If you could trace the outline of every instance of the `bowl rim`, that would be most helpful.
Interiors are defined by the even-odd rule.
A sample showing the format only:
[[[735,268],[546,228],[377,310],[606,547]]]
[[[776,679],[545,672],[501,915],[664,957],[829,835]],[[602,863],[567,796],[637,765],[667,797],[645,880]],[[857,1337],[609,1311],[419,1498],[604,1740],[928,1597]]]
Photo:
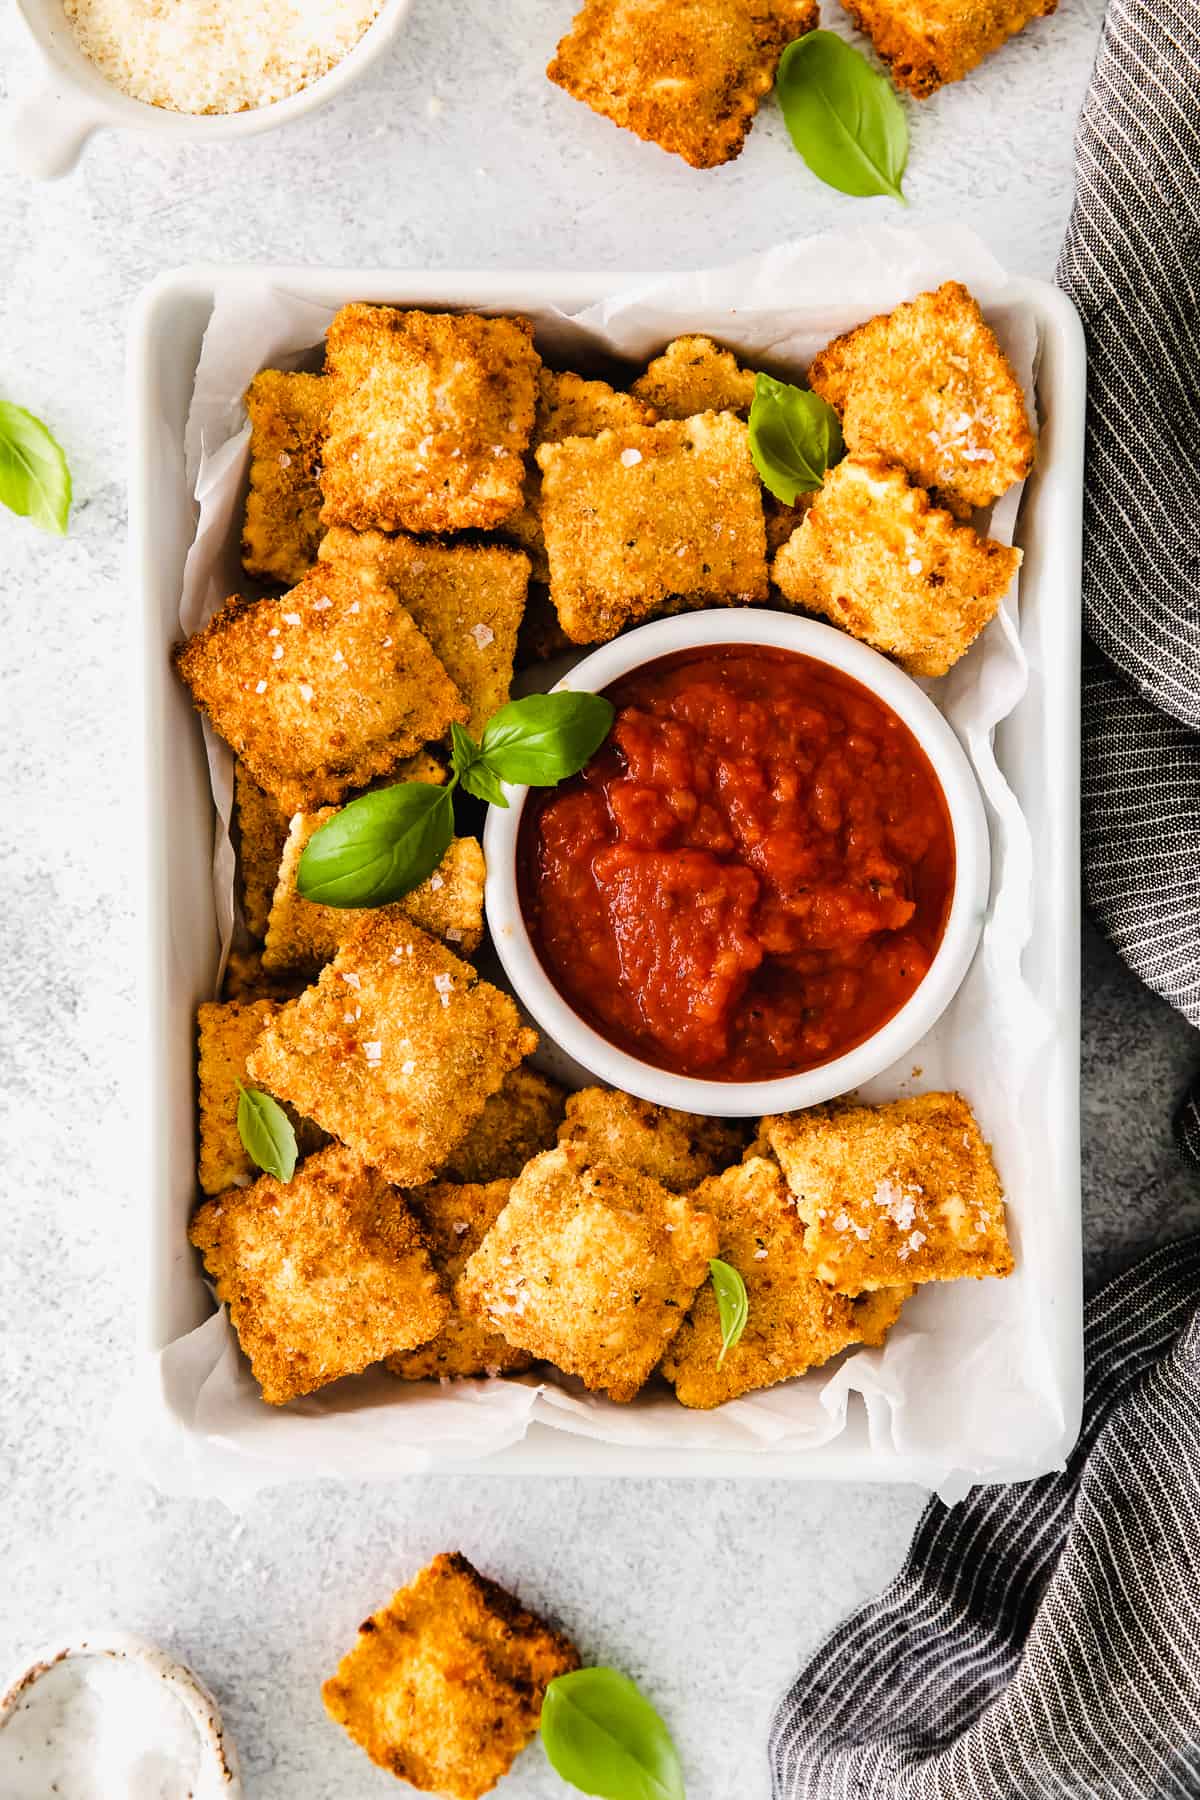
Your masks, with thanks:
[[[89,130],[103,127],[153,132],[179,140],[232,139],[282,125],[327,102],[358,76],[382,53],[412,8],[413,0],[380,0],[379,10],[350,50],[321,75],[298,90],[266,104],[228,113],[188,113],[157,106],[128,94],[107,78],[77,44],[62,0],[17,0],[16,13],[43,62],[50,89],[43,99],[65,114],[78,114]]]
[[[653,1103],[707,1116],[742,1117],[801,1110],[850,1092],[907,1054],[934,1025],[959,989],[976,952],[989,900],[991,864],[987,821],[976,775],[952,727],[915,681],[881,654],[830,625],[799,616],[756,609],[711,609],[641,625],[584,656],[550,691],[600,691],[637,668],[680,651],[726,644],[777,648],[805,655],[858,681],[902,719],[928,758],[945,797],[955,851],[955,883],[945,927],[930,969],[904,1005],[863,1043],[812,1070],[753,1082],[724,1082],[677,1074],[645,1062],[613,1044],[578,1015],[554,985],[532,945],[521,908],[516,875],[517,838],[529,788],[505,784],[508,809],[490,805],[484,829],[486,914],[496,952],[516,995],[537,1026],[595,1078]]]

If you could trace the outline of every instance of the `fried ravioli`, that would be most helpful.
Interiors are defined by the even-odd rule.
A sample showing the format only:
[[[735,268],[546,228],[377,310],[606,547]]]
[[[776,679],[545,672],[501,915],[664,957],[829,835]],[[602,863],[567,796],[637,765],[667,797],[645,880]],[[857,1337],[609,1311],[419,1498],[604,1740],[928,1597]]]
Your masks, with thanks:
[[[500,532],[520,545],[530,558],[534,577],[545,584],[550,578],[540,517],[541,478],[535,458],[539,445],[572,437],[594,437],[603,430],[655,423],[656,411],[631,395],[618,392],[602,380],[590,380],[570,371],[561,373],[542,368],[539,377],[539,398],[530,448],[534,458],[527,464],[522,507],[503,522]]]
[[[402,1196],[342,1144],[331,1145],[304,1160],[289,1183],[264,1174],[250,1189],[233,1189],[201,1205],[190,1226],[190,1240],[199,1248],[267,1403],[279,1405],[435,1336],[448,1317],[450,1306],[431,1264],[425,1242]]]
[[[479,1800],[504,1776],[537,1727],[546,1690],[553,1679],[580,1666],[574,1646],[499,1586],[483,1577],[460,1554],[442,1554],[359,1628],[358,1639],[322,1690],[326,1710],[376,1764],[420,1790],[458,1800]]]
[[[973,297],[961,283],[947,282],[835,339],[817,356],[809,370],[809,385],[839,413],[847,449],[853,454],[872,453],[898,465],[960,519],[989,504],[1031,471],[1036,447],[1021,386]]]
[[[254,377],[244,399],[251,423],[249,484],[242,537],[242,564],[249,576],[289,586],[299,581],[315,561],[322,532],[320,513],[323,502],[319,484],[322,443],[330,406],[330,386],[322,376],[266,370]]]
[[[176,651],[176,664],[195,701],[259,783],[288,815],[342,800],[348,792],[388,773],[427,742],[443,737],[453,720],[466,721],[467,708],[437,657],[393,593],[366,569],[320,564],[281,600],[231,598],[211,622]]]
[[[679,1326],[716,1252],[717,1230],[711,1217],[644,1175],[601,1162],[589,1166],[568,1146],[537,1156],[515,1181],[506,1207],[461,1276],[455,1290],[456,1303],[498,1329],[509,1343],[551,1363],[616,1401],[630,1401],[645,1382]]]
[[[207,1003],[197,1011],[199,1118],[198,1182],[203,1192],[210,1195],[254,1181],[259,1173],[243,1146],[237,1126],[239,1086],[248,1083],[246,1060],[263,1029],[278,1014],[280,1002],[265,998],[245,1002]],[[317,1148],[325,1136],[315,1125],[292,1114],[291,1118],[301,1152]]]
[[[759,104],[771,89],[778,59],[789,42],[813,29],[819,20],[816,0],[586,0],[546,71],[549,79],[600,114],[698,168],[711,168],[735,158],[741,151]]]
[[[279,1013],[258,1043],[248,1065],[253,1078],[346,1143],[400,1187],[418,1186],[435,1176],[466,1135],[507,1073],[536,1048],[536,1034],[522,1026],[511,998],[477,977],[476,971],[403,917],[389,910],[369,912],[352,931],[314,985]]]
[[[962,657],[998,609],[1021,563],[1021,550],[983,537],[931,503],[923,490],[910,486],[903,471],[875,457],[847,458],[829,472],[798,529],[776,556],[771,574],[786,600],[827,618],[861,640],[894,657],[911,675],[942,676]]]
[[[514,549],[498,546],[424,543],[403,535],[390,537],[377,532],[357,533],[335,526],[321,545],[321,560],[367,564],[397,596],[431,646],[469,709],[468,728],[478,739],[490,718],[508,700],[519,626],[523,615],[530,570],[529,558]]]
[[[716,1218],[720,1237],[718,1255],[742,1276],[748,1295],[747,1322],[742,1336],[721,1361],[722,1327],[712,1284],[704,1284],[663,1360],[662,1371],[684,1406],[705,1409],[799,1375],[825,1362],[852,1343],[881,1344],[912,1287],[889,1288],[857,1300],[835,1293],[815,1276],[802,1223],[777,1163],[768,1158],[753,1157],[702,1183],[692,1198]]]
[[[592,1087],[572,1094],[566,1101],[565,1117],[557,1135],[559,1143],[569,1146],[582,1163],[602,1162],[647,1175],[671,1192],[686,1193],[742,1156],[746,1134],[731,1122],[659,1107],[621,1091]]]
[[[557,1128],[564,1114],[564,1089],[536,1070],[523,1064],[508,1072],[499,1090],[490,1097],[468,1134],[452,1153],[442,1175],[446,1181],[467,1184],[485,1184],[516,1177],[532,1157],[555,1145]]]
[[[322,471],[323,522],[356,528],[432,533],[494,527],[520,505],[525,453],[533,426],[539,361],[527,319],[401,310],[353,303],[339,310],[326,339],[326,368],[334,389]]]
[[[565,632],[576,643],[608,641],[625,626],[667,610],[762,601],[768,592],[761,488],[750,456],[746,426],[731,414],[711,414],[543,445],[536,454],[543,473],[542,518],[551,573],[551,596]]]
[[[273,797],[256,783],[240,761],[234,761],[234,794],[238,833],[238,865],[241,887],[241,906],[246,927],[253,936],[262,940],[266,932],[268,916],[288,832],[288,817]]]
[[[507,1201],[512,1183],[499,1179],[486,1185],[435,1182],[406,1195],[429,1245],[435,1267],[450,1293],[470,1256],[477,1250]],[[500,1375],[528,1369],[533,1359],[524,1351],[513,1349],[499,1334],[452,1303],[452,1313],[436,1337],[416,1349],[385,1359],[387,1369],[401,1379],[416,1380]]]
[[[748,416],[755,392],[756,372],[740,367],[734,354],[703,335],[684,335],[670,342],[632,385],[631,392],[652,406],[662,419],[686,419],[705,412],[733,411],[743,418]]]
[[[1009,1275],[1015,1265],[1007,1239],[1002,1192],[992,1160],[969,1105],[955,1092],[935,1092],[878,1106],[834,1105],[762,1120],[762,1134],[781,1166],[807,1231],[806,1242],[818,1278],[851,1295],[912,1282]]]
[[[337,809],[327,808],[293,816],[270,913],[262,962],[266,970],[315,969],[332,958],[348,935],[370,912],[395,914],[411,920],[430,934],[466,955],[478,948],[483,930],[484,856],[478,841],[472,837],[453,840],[436,872],[392,907],[371,909],[339,908],[304,900],[297,891],[297,876],[302,852],[315,832],[337,815]]]
[[[1054,13],[1058,0],[843,0],[844,7],[889,68],[896,86],[924,99],[943,85],[960,80],[1032,20]]]

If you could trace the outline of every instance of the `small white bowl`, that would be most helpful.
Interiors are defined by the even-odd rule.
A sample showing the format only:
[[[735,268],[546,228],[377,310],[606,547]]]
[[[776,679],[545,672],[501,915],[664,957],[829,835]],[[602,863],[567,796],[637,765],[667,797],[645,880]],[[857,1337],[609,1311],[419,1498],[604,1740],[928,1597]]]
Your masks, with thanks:
[[[133,99],[108,81],[78,46],[61,0],[17,0],[17,8],[39,53],[43,72],[41,84],[31,95],[7,108],[3,130],[9,160],[22,174],[45,181],[65,175],[74,167],[89,136],[104,127],[144,132],[175,142],[219,142],[243,137],[287,123],[324,104],[365,71],[390,42],[409,11],[413,0],[383,0],[379,13],[351,51],[322,76],[294,94],[266,106],[228,114],[185,114]]]
[[[23,1706],[29,1705],[42,1681],[65,1663],[100,1662],[130,1671],[126,1679],[160,1681],[176,1702],[195,1733],[198,1762],[191,1800],[243,1800],[237,1749],[223,1727],[220,1710],[213,1695],[193,1671],[137,1635],[111,1632],[79,1635],[44,1649],[16,1674],[0,1697],[0,1740]],[[38,1749],[55,1767],[66,1773],[70,1755],[91,1781],[100,1774],[95,1765],[99,1748],[88,1706],[76,1703],[74,1720],[69,1706],[60,1695],[57,1711],[49,1701]],[[148,1759],[162,1749],[144,1729],[136,1744],[123,1743],[123,1748],[136,1749]],[[32,1782],[40,1771],[23,1763],[22,1770]],[[99,1735],[112,1741],[114,1720],[106,1734],[101,1723]],[[76,1733],[68,1743],[63,1735],[70,1730]]]
[[[650,661],[700,646],[763,645],[802,654],[854,678],[893,710],[913,734],[931,764],[947,804],[955,852],[954,888],[943,937],[925,978],[898,1012],[865,1042],[830,1062],[797,1074],[751,1083],[714,1081],[673,1074],[622,1051],[583,1020],[553,984],[531,943],[520,905],[516,860],[518,834],[528,787],[505,787],[510,808],[489,807],[484,836],[487,916],[497,953],[516,994],[549,1037],[600,1080],[654,1103],[704,1115],[745,1116],[800,1110],[848,1092],[904,1056],[936,1022],[959,988],[975,952],[989,899],[990,855],[985,813],[972,769],[950,726],[914,681],[881,655],[830,626],[793,616],[756,610],[712,610],[655,622],[628,633],[583,658],[552,691],[600,691]]]

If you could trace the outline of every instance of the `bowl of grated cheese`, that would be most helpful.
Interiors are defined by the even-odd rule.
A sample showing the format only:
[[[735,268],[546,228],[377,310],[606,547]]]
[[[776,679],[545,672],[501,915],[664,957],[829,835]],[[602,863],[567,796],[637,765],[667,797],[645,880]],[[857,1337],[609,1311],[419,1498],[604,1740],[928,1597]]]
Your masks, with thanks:
[[[332,98],[359,75],[385,49],[410,10],[411,0],[254,0],[252,7],[243,0],[17,0],[17,13],[25,22],[42,66],[42,80],[31,95],[11,108],[5,123],[10,158],[23,173],[41,180],[68,174],[94,130],[110,128],[147,132],[178,142],[226,141],[287,123]]]

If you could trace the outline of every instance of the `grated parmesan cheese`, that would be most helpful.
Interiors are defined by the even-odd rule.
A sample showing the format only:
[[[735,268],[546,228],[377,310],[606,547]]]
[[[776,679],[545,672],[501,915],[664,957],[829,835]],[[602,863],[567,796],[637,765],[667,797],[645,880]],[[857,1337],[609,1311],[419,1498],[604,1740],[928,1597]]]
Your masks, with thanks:
[[[259,0],[251,7],[242,0],[63,0],[77,44],[105,78],[134,99],[172,111],[189,114],[229,114],[263,107],[292,95],[326,74],[353,49],[380,11],[382,0]]]

